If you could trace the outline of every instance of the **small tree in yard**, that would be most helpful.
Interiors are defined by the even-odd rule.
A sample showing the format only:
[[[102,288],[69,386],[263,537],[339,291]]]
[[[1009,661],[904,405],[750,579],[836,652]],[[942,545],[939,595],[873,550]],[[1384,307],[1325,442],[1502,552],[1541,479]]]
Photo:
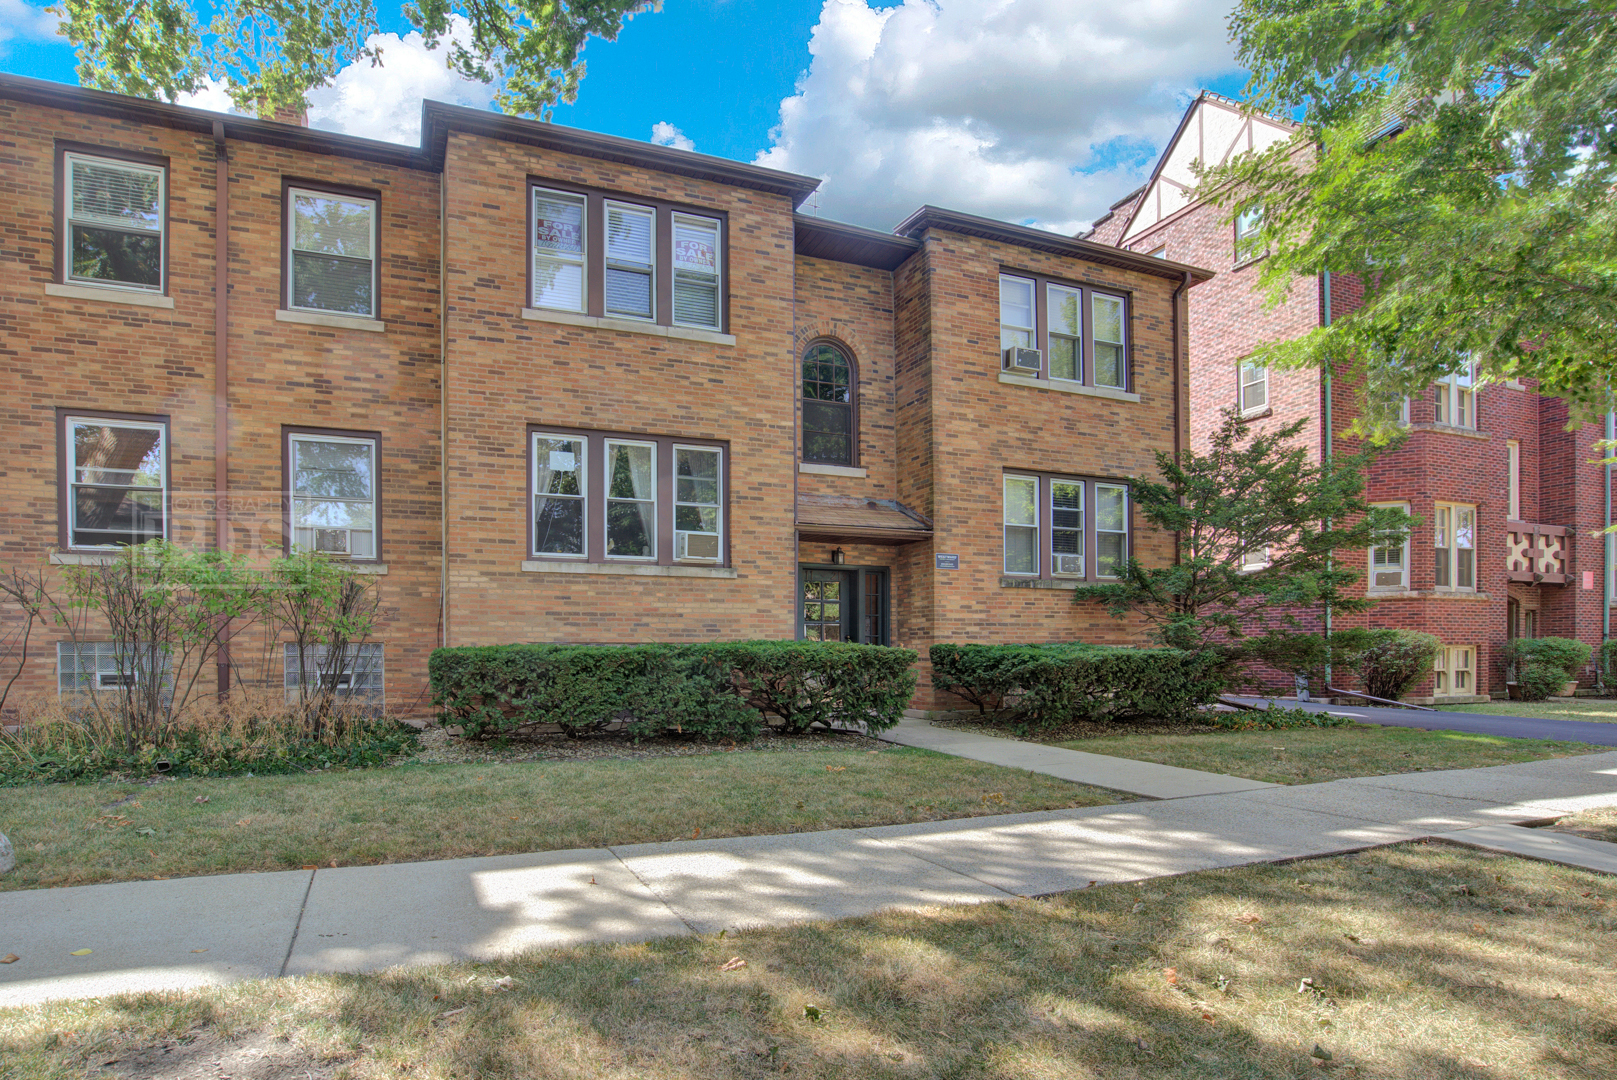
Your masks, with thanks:
[[[297,655],[299,676],[297,690],[300,711],[318,738],[330,723],[342,724],[343,717],[335,707],[344,676],[349,677],[351,690],[365,672],[358,669],[359,646],[369,638],[375,626],[381,600],[370,579],[328,556],[302,550],[274,561],[266,577],[262,608],[271,649],[287,636]]]
[[[1149,566],[1131,557],[1116,569],[1119,581],[1079,587],[1074,598],[1080,604],[1103,603],[1115,617],[1142,614],[1162,644],[1185,649],[1218,648],[1237,658],[1248,627],[1258,624],[1271,631],[1293,631],[1304,611],[1359,612],[1370,606],[1362,591],[1351,588],[1359,580],[1358,561],[1337,559],[1336,552],[1402,543],[1415,520],[1401,510],[1370,507],[1363,499],[1363,469],[1378,451],[1376,447],[1317,464],[1295,438],[1308,421],[1303,420],[1257,435],[1229,409],[1208,453],[1157,454],[1162,482],[1136,477],[1131,490],[1139,515],[1154,528],[1178,534],[1178,560],[1166,566]]]

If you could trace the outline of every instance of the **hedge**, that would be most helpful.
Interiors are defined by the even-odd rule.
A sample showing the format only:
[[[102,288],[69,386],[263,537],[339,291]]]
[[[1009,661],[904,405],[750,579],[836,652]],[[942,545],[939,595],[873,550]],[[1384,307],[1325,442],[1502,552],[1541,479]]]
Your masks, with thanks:
[[[1579,672],[1589,661],[1594,649],[1591,645],[1574,639],[1558,637],[1520,638],[1508,642],[1504,654],[1506,663],[1514,666],[1519,694],[1523,700],[1540,701],[1558,693],[1566,683],[1576,679]]]
[[[914,651],[843,643],[753,641],[716,643],[609,646],[535,644],[437,649],[429,660],[430,682],[443,724],[460,726],[467,737],[480,738],[551,723],[576,736],[617,725],[637,739],[670,732],[710,738],[751,739],[764,727],[766,714],[775,716],[786,731],[796,733],[815,727],[861,724],[874,733],[898,722],[914,690]]]
[[[1195,714],[1200,706],[1214,701],[1225,688],[1226,657],[1212,651],[1193,652],[1167,648],[1132,648],[1073,643],[1053,645],[933,645],[930,651],[934,686],[976,704],[981,712],[998,711],[1020,727],[1043,727],[1078,719],[1092,720],[1136,716],[1179,720]]]

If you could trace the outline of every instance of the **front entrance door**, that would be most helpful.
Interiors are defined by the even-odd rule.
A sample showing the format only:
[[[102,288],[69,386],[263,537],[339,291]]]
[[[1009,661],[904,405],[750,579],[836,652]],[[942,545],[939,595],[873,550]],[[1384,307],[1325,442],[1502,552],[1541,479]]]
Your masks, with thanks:
[[[878,645],[886,643],[888,628],[887,572],[881,569],[834,569],[822,567],[802,567],[801,574],[800,626],[802,639],[816,641],[844,641]]]

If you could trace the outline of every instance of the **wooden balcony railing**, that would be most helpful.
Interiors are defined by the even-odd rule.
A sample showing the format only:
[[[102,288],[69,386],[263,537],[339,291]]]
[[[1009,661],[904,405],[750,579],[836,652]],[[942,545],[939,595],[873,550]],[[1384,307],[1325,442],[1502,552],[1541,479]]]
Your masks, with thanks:
[[[1564,527],[1511,520],[1507,523],[1507,576],[1510,581],[1556,584],[1566,584],[1569,580],[1567,561],[1569,553],[1569,530]]]

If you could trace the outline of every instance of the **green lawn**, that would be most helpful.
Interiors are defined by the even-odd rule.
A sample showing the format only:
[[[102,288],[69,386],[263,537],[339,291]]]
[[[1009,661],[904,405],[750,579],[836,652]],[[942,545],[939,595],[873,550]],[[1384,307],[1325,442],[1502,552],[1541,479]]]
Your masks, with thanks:
[[[1550,828],[1555,830],[1606,842],[1617,842],[1617,807],[1606,807],[1581,812],[1558,820]]]
[[[0,1076],[43,1080],[104,1076],[451,1080],[742,1080],[783,1075],[801,1080],[1159,1080],[1304,1080],[1324,1076],[1370,1080],[1585,1080],[1617,1074],[1617,961],[1610,947],[1617,893],[1612,877],[1445,845],[1417,843],[1301,863],[1212,871],[1031,900],[906,912],[729,934],[534,952],[505,962],[255,982],[191,992],[121,996],[0,1011]]]
[[[1552,719],[1577,720],[1617,723],[1617,699],[1603,698],[1554,698],[1543,702],[1501,701],[1484,704],[1442,706],[1445,711],[1467,712]]]
[[[1436,731],[1352,724],[1333,728],[1177,734],[1135,733],[1074,740],[1057,744],[1068,748],[1284,784],[1311,783],[1343,778],[1443,769],[1472,768],[1605,751],[1611,748],[1570,742],[1510,739],[1448,731]]]
[[[613,845],[696,837],[772,834],[1105,804],[1119,795],[1048,777],[908,748],[890,747],[878,751],[742,752],[648,759],[407,766],[301,775],[165,781],[152,784],[52,784],[0,790],[0,829],[17,849],[18,867],[0,879],[0,890],[156,877],[396,862]]]

